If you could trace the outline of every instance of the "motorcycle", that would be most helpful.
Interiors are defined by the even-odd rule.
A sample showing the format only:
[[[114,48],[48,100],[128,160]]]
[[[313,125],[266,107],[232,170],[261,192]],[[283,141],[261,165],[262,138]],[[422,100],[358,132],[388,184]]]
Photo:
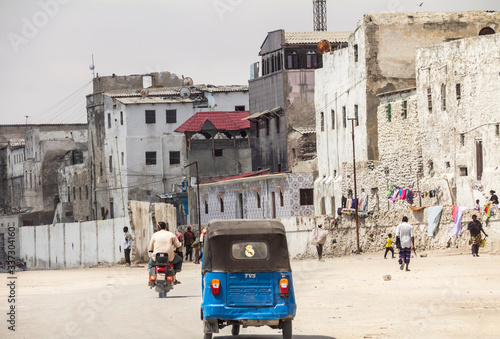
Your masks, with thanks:
[[[159,293],[159,298],[166,298],[167,292],[173,289],[176,280],[175,277],[175,272],[173,268],[173,265],[169,263],[168,257],[168,253],[156,253],[156,266],[150,267],[149,278],[149,285],[150,289],[155,288],[155,291]]]

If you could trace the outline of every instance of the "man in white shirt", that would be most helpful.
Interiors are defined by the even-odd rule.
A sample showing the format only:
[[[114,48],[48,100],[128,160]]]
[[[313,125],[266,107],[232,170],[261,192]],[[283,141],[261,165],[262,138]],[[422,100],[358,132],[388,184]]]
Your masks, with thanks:
[[[415,249],[414,244],[414,237],[413,226],[408,223],[408,219],[405,215],[402,219],[402,223],[397,226],[396,233],[396,242],[400,241],[399,258],[400,269],[403,270],[406,263],[406,271],[410,271],[408,267],[410,262],[411,255],[411,251]]]
[[[124,235],[124,241],[123,245],[125,258],[126,265],[129,266],[131,265],[130,255],[131,251],[132,241],[132,236],[128,230],[128,227],[125,226],[123,229]]]
[[[150,250],[153,254],[149,261],[148,270],[155,265],[156,257],[156,253],[168,253],[169,261],[173,266],[175,272],[180,272],[182,267],[182,257],[174,253],[175,249],[180,247],[181,245],[175,234],[166,230],[166,222],[161,221],[157,223],[160,228],[158,232],[154,233],[151,239],[150,244]]]

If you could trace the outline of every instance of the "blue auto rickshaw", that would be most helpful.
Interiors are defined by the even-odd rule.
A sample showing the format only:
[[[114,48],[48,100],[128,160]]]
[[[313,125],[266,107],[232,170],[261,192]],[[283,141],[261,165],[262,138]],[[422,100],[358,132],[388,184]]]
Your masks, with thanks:
[[[256,326],[268,326],[274,329],[282,329],[284,339],[292,339],[292,322],[296,313],[295,297],[285,229],[282,223],[274,220],[238,220],[216,220],[209,222],[205,238],[202,265],[202,293],[201,318],[204,323],[204,339],[212,339],[212,334],[227,326],[232,326],[232,335],[238,335],[241,327]]]

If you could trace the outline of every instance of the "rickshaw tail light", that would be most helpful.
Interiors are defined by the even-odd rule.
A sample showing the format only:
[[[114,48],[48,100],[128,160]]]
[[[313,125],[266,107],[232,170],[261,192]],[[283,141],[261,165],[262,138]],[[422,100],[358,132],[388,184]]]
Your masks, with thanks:
[[[283,294],[287,294],[289,290],[289,286],[288,281],[287,279],[281,279],[280,282],[280,293]]]
[[[220,294],[220,280],[218,279],[212,279],[211,284],[211,291],[213,295],[217,295]]]

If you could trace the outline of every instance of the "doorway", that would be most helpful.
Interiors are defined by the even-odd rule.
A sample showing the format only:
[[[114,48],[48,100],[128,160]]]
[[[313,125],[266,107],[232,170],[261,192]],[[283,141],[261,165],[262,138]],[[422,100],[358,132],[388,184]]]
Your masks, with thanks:
[[[482,140],[476,140],[476,164],[477,180],[480,181],[482,177],[483,169],[483,155]]]

